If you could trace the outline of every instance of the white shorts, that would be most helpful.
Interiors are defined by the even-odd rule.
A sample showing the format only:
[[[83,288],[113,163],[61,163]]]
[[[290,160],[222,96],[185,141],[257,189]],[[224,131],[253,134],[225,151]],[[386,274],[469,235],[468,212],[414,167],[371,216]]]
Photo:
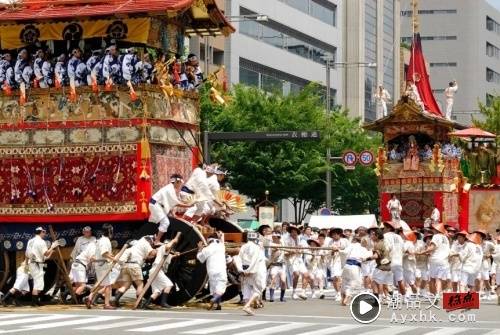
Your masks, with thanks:
[[[355,291],[360,290],[362,285],[361,274],[361,267],[356,265],[345,264],[342,275],[342,290],[347,296],[351,296]]]
[[[16,279],[13,288],[19,291],[23,291],[28,292],[30,291],[29,282],[29,274],[24,271],[23,269],[19,268],[18,268],[16,272]]]
[[[495,261],[493,262],[492,263],[490,271],[490,275],[491,273],[492,275],[497,273],[497,269],[498,267],[496,262]]]
[[[223,295],[226,289],[227,283],[227,275],[224,271],[224,273],[211,273],[208,275],[210,292],[212,296],[216,294],[221,295]],[[264,284],[264,288],[261,290],[264,290],[265,286],[265,282]]]
[[[43,264],[35,263],[29,263],[29,271],[31,276],[33,280],[33,290],[42,291],[44,287],[44,275]]]
[[[334,277],[341,277],[342,275],[342,266],[340,260],[336,261],[334,261],[332,265],[330,271],[331,269],[331,276]]]
[[[274,265],[276,266],[271,266],[269,270],[269,273],[271,277],[281,276],[285,276],[286,278],[286,269],[284,265],[280,266],[278,266]]]
[[[87,283],[87,272],[85,266],[79,263],[75,262],[73,262],[71,267],[70,274],[69,273],[70,278],[73,283]]]
[[[158,203],[155,204],[149,203],[148,207],[149,207],[150,214],[149,218],[149,222],[156,223],[160,223],[163,219],[167,217],[167,214],[162,206]]]
[[[242,281],[242,290],[245,299],[250,298],[252,295],[257,294],[260,296],[266,287],[267,272],[262,274],[262,271],[258,271],[258,272],[246,275]]]
[[[163,271],[159,271],[158,275],[157,276],[153,281],[151,284],[153,294],[156,293],[160,293],[164,290],[169,287],[173,287],[173,284]],[[151,270],[154,271],[153,267]]]
[[[301,257],[296,257],[289,265],[290,268],[292,273],[297,273],[304,274],[308,273],[308,271]]]
[[[403,267],[400,265],[392,265],[391,267],[391,271],[393,274],[393,280],[395,284],[398,282],[403,280],[404,279],[403,272]]]
[[[195,216],[199,216],[203,215],[205,208],[206,201],[201,201],[199,202],[198,202],[191,207],[187,209],[187,210],[185,213],[186,216],[191,218]]]
[[[101,281],[102,279],[101,286],[108,286],[114,284],[118,276],[120,271],[115,267],[107,274],[108,270],[109,271],[110,266],[111,265],[106,263],[102,264],[97,263],[95,266],[96,276],[97,282]]]
[[[429,272],[427,268],[420,268],[418,266],[415,272],[416,278],[420,278],[421,280],[428,281],[429,279]]]
[[[367,261],[362,263],[361,270],[363,276],[366,277],[371,277],[376,266],[376,262],[373,260],[369,261]]]
[[[483,270],[479,272],[477,276],[477,279],[482,280],[489,280],[490,278],[490,272],[488,271],[483,271]]]
[[[429,266],[429,277],[432,279],[436,279],[447,280],[449,275],[449,267],[444,265],[430,263]]]
[[[317,267],[313,269],[309,271],[309,272],[314,279],[321,279],[326,278],[326,272],[324,269]]]
[[[475,280],[477,276],[477,273],[469,274],[471,273],[461,272],[460,284],[463,286],[468,286],[473,287],[475,284]]]
[[[452,270],[451,273],[451,278],[450,278],[452,282],[456,282],[455,283],[460,281],[461,275],[461,271],[459,270]]]
[[[391,285],[393,282],[393,276],[391,271],[382,271],[376,268],[375,267],[373,274],[373,278],[372,278],[374,282],[380,285]]]
[[[414,285],[416,281],[416,278],[415,271],[411,271],[405,270],[403,274],[404,282],[409,285]]]

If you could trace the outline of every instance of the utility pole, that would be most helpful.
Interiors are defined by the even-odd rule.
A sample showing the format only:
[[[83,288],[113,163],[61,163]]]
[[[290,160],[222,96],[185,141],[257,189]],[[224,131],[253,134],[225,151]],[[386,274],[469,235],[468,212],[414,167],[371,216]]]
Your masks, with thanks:
[[[331,210],[332,204],[332,192],[331,167],[331,152],[330,145],[331,144],[327,143],[326,160],[327,164],[326,179],[326,205],[325,203],[327,209]],[[326,112],[328,123],[327,121],[328,129],[330,126],[330,81],[331,59],[326,59],[326,92],[325,96],[326,104]],[[329,128],[327,132],[329,135]]]

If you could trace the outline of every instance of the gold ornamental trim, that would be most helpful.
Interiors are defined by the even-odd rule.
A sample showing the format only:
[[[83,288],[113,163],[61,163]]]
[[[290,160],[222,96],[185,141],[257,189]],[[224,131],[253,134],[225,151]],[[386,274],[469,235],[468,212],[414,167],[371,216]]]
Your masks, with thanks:
[[[47,215],[51,216],[68,215],[84,215],[107,214],[116,214],[133,213],[137,212],[137,205],[133,202],[125,202],[127,203],[115,204],[92,205],[72,204],[60,204],[62,205],[55,204],[53,210],[49,211],[46,206],[28,207],[24,204],[23,207],[0,207],[0,215],[18,215],[22,216],[29,215]]]
[[[137,144],[113,144],[115,145],[83,146],[65,146],[43,147],[33,147],[25,148],[19,147],[15,148],[0,148],[0,156],[25,155],[40,155],[63,154],[87,154],[92,153],[96,154],[99,153],[122,152],[129,152],[137,150]]]

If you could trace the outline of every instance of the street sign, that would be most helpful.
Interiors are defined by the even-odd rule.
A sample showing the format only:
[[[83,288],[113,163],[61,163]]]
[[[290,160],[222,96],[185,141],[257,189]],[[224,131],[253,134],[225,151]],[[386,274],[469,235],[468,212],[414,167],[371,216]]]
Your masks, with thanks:
[[[357,162],[357,154],[353,151],[347,151],[343,153],[342,160],[346,166],[355,166]]]
[[[263,141],[302,140],[320,140],[320,132],[316,130],[311,131],[285,131],[263,132],[212,132],[208,133],[208,138],[210,142],[220,141],[224,140],[243,141]]]
[[[359,162],[363,165],[367,166],[372,164],[374,160],[374,156],[372,152],[367,150],[363,151],[362,151],[359,156]]]

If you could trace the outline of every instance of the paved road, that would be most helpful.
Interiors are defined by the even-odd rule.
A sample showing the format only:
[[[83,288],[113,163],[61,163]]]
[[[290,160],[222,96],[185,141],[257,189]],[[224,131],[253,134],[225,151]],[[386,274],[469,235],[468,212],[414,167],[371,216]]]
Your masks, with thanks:
[[[414,335],[449,335],[453,334],[472,335],[500,335],[500,307],[492,303],[482,303],[480,310],[475,311],[475,322],[448,322],[448,314],[433,307],[436,318],[444,321],[430,322],[408,322],[401,324],[401,314],[421,313],[414,310],[407,310],[405,305],[401,310],[393,310],[384,306],[378,320],[368,325],[361,324],[353,320],[347,307],[340,306],[331,300],[308,300],[306,301],[289,301],[285,303],[267,303],[264,309],[260,309],[254,317],[244,315],[238,306],[232,305],[225,305],[223,310],[210,312],[203,310],[200,306],[185,308],[176,308],[172,310],[134,311],[126,309],[114,311],[106,311],[99,309],[87,310],[81,306],[46,306],[39,308],[0,308],[0,334],[80,335],[87,334],[105,335],[112,334],[165,334],[206,335],[211,334],[234,335],[267,335],[282,334],[321,335],[334,334],[391,335],[395,334]],[[420,309],[424,313],[429,313],[430,304],[423,304]],[[464,314],[469,318],[473,311]],[[393,312],[399,321],[395,322]]]

